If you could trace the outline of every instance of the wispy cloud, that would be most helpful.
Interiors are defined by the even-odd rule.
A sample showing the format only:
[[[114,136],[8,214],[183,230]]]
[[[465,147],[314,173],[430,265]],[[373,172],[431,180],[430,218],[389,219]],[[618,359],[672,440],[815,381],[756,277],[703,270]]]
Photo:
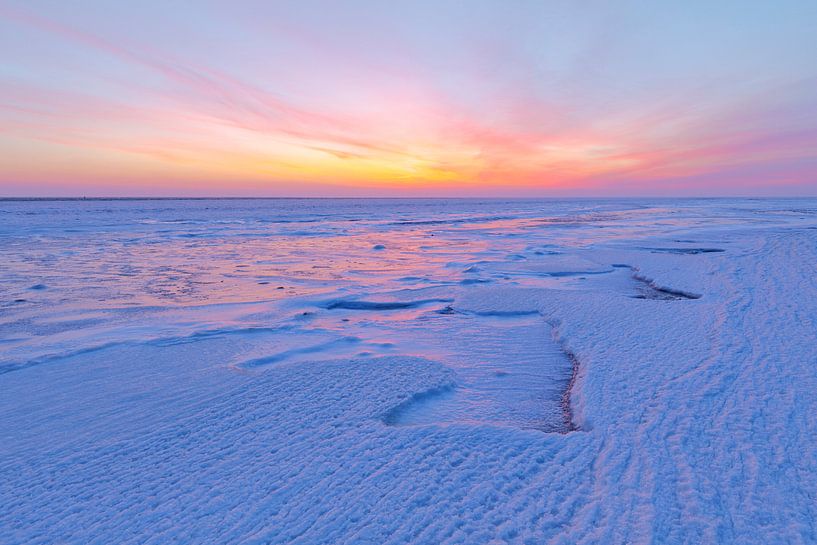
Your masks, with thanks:
[[[472,32],[459,32],[460,43],[440,32],[424,34],[421,20],[402,22],[391,30],[403,32],[387,44],[391,55],[400,52],[391,66],[370,49],[376,42],[343,43],[333,50],[331,21],[276,22],[273,27],[247,23],[233,31],[236,43],[221,41],[211,44],[219,59],[210,59],[206,51],[179,47],[178,38],[153,41],[146,31],[130,31],[113,39],[110,26],[100,32],[101,21],[80,17],[67,21],[28,7],[0,6],[4,27],[12,32],[3,60],[16,68],[0,72],[0,133],[37,151],[38,146],[60,146],[84,151],[65,163],[64,179],[81,186],[83,177],[101,178],[93,153],[132,165],[134,155],[145,161],[145,176],[209,180],[203,192],[227,192],[243,184],[272,194],[290,181],[381,189],[413,187],[423,192],[471,189],[488,194],[513,188],[533,193],[581,188],[606,192],[649,192],[664,180],[715,179],[721,192],[739,185],[747,165],[761,165],[772,188],[778,172],[788,185],[807,187],[817,181],[809,162],[817,148],[817,118],[806,112],[817,103],[814,92],[790,74],[770,74],[762,82],[723,81],[704,69],[650,79],[651,61],[640,70],[628,56],[637,44],[616,43],[621,19],[596,16],[592,24],[579,25],[589,40],[574,42],[564,30],[540,44],[537,26],[523,26],[526,36],[514,36],[512,27],[485,38],[479,31],[490,21],[477,21]],[[45,53],[28,52],[24,62],[14,60],[13,47],[27,48],[25,33],[36,33],[44,48],[67,48],[93,65],[55,66]],[[25,165],[0,149],[0,161],[17,178],[43,179],[43,173],[36,163]],[[256,54],[275,45],[278,57],[268,70],[254,71],[242,64],[245,47]],[[111,185],[117,183],[118,173],[107,170]],[[814,81],[809,67],[799,80]],[[282,9],[281,20],[299,15]]]

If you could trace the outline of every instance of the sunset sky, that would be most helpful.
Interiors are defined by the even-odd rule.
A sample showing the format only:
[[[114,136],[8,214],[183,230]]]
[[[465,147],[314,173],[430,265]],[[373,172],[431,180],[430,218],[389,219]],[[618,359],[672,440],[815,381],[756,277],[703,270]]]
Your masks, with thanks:
[[[0,2],[0,196],[314,196],[817,195],[817,4],[814,0],[762,2],[551,2],[547,1],[307,2],[189,2],[35,1]]]

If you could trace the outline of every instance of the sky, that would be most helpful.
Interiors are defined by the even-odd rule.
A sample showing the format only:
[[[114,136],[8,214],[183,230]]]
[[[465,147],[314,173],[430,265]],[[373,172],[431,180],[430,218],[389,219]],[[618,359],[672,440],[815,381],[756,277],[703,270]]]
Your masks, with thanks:
[[[0,196],[636,196],[817,195],[817,4],[814,0],[641,2],[543,1],[257,1],[201,2],[143,0],[139,2],[0,0]]]

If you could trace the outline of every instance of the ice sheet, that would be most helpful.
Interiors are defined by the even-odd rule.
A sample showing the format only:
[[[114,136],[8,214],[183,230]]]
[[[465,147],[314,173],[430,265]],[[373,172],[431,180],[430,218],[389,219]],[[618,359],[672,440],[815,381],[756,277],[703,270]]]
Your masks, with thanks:
[[[593,543],[816,542],[815,530],[817,345],[817,202],[806,200],[674,200],[658,201],[326,200],[58,201],[0,202],[0,472],[0,543],[185,542],[290,543]]]

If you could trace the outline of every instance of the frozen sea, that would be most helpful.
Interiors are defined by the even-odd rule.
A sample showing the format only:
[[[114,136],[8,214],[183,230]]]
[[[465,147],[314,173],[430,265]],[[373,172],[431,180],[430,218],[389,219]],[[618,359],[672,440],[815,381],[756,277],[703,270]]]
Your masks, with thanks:
[[[0,200],[0,543],[482,544],[817,543],[817,199],[595,200],[226,199],[222,200]]]

